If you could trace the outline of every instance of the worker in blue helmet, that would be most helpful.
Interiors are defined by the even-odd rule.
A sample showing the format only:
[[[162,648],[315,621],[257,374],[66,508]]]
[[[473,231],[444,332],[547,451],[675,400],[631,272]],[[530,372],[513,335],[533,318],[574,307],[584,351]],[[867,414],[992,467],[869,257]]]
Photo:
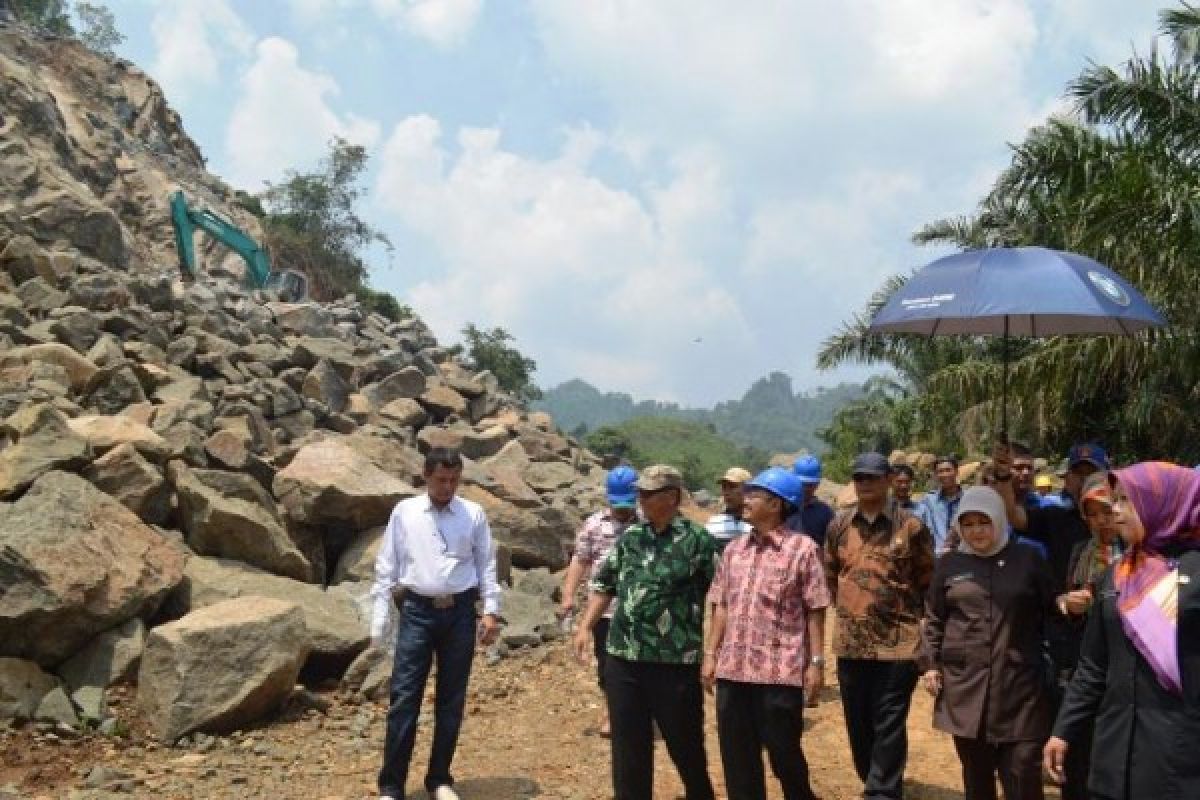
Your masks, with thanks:
[[[568,629],[576,614],[577,591],[585,577],[590,580],[615,543],[630,525],[637,521],[637,470],[627,465],[620,465],[611,470],[606,477],[606,507],[595,512],[585,520],[576,535],[572,556],[563,583],[559,615]],[[605,690],[604,667],[607,652],[605,646],[612,614],[610,607],[596,623],[593,629],[594,654],[597,665],[597,680],[601,690]],[[605,738],[611,733],[606,711],[606,704],[602,704],[601,720],[597,732]]]
[[[794,461],[793,470],[803,489],[796,511],[787,518],[786,526],[791,530],[807,534],[820,546],[824,545],[827,529],[834,516],[833,508],[816,497],[816,491],[820,483],[822,474],[822,466],[818,457],[810,455],[803,455]]]
[[[754,800],[767,797],[762,752],[767,750],[769,763],[786,799],[815,800],[801,743],[805,705],[814,705],[824,681],[824,629],[826,608],[831,604],[820,548],[808,536],[796,535],[784,526],[785,519],[803,500],[803,486],[797,474],[785,467],[772,467],[745,483],[744,517],[752,526],[752,533],[735,538],[726,549],[707,597],[715,609],[705,642],[701,676],[707,688],[716,692],[717,730],[729,799]]]

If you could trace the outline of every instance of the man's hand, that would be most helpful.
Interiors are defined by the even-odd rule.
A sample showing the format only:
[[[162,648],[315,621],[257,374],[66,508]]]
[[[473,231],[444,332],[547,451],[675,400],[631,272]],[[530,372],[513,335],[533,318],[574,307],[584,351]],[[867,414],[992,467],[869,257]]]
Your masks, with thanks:
[[[824,686],[824,667],[810,662],[805,670],[804,677],[804,690],[806,706],[811,708],[817,706],[819,694]]]
[[[589,628],[580,626],[576,631],[571,640],[571,649],[577,661],[581,664],[588,665],[591,651],[591,632]]]
[[[574,614],[576,611],[576,605],[574,596],[568,597],[565,593],[558,611],[558,618],[563,619]]]
[[[494,614],[484,614],[479,625],[479,643],[485,646],[489,646],[498,639],[500,628],[499,618]]]
[[[1061,596],[1063,608],[1070,614],[1075,615],[1082,615],[1087,613],[1091,606],[1093,601],[1092,595],[1089,589],[1084,588],[1068,592]]]
[[[925,672],[922,676],[922,682],[927,692],[931,695],[935,697],[940,693],[943,687],[942,675],[939,670],[932,669]]]
[[[715,655],[707,653],[703,656],[701,670],[701,681],[704,688],[709,694],[713,693],[716,680],[716,659]]]
[[[1004,481],[1010,478],[1012,474],[1012,463],[1013,459],[1011,449],[1007,441],[1002,439],[997,441],[993,448],[992,457],[993,474],[996,479]]]
[[[371,637],[369,649],[377,651],[381,653],[386,653],[388,645],[388,640],[384,635],[380,634]]]
[[[1044,747],[1043,756],[1044,754],[1043,766],[1054,782],[1060,785],[1065,782],[1064,765],[1069,746],[1066,741],[1058,737],[1051,737]]]

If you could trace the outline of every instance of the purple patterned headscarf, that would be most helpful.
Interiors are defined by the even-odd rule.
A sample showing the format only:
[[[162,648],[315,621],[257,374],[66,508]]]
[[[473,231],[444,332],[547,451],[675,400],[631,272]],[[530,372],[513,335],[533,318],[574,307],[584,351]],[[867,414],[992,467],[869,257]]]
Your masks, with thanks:
[[[1154,671],[1161,685],[1175,694],[1182,694],[1182,688],[1178,658],[1177,625],[1174,613],[1160,606],[1151,592],[1165,580],[1176,580],[1175,563],[1167,558],[1186,550],[1200,550],[1200,472],[1164,462],[1143,462],[1113,473],[1116,482],[1128,498],[1144,528],[1144,539],[1133,543],[1116,568],[1114,578],[1119,593],[1118,607],[1123,629]]]

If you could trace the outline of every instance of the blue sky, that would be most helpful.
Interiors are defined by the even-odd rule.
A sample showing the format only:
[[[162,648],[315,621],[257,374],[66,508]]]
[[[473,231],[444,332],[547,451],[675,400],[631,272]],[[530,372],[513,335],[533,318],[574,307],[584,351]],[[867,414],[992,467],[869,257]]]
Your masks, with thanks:
[[[1061,89],[1089,60],[1114,64],[1151,45],[1159,2],[1124,0],[573,0],[110,0],[120,28],[129,38],[119,51],[157,78],[216,172],[236,186],[256,191],[289,168],[312,168],[335,134],[369,146],[372,162],[363,212],[397,245],[394,259],[375,258],[371,282],[414,306],[444,342],[455,341],[464,323],[506,327],[538,365],[543,386],[579,376],[606,390],[703,405],[740,396],[753,380],[773,370],[786,371],[801,389],[865,375],[862,368],[819,374],[813,360],[822,339],[859,308],[886,275],[921,265],[939,253],[910,245],[911,231],[934,218],[971,211],[1029,125],[1066,110]]]

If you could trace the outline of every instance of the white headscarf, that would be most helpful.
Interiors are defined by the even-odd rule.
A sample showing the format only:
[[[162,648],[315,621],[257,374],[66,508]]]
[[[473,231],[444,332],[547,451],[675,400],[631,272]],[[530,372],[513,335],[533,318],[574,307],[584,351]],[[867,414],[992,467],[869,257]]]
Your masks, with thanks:
[[[989,557],[996,554],[1007,545],[1009,538],[1009,530],[1004,500],[995,490],[989,487],[977,486],[965,489],[953,519],[953,524],[958,527],[960,518],[966,513],[982,513],[990,519],[997,536],[993,544],[987,551],[979,551],[972,548],[965,537],[961,536],[961,528],[959,532],[961,539],[959,550],[965,553],[982,557]]]

